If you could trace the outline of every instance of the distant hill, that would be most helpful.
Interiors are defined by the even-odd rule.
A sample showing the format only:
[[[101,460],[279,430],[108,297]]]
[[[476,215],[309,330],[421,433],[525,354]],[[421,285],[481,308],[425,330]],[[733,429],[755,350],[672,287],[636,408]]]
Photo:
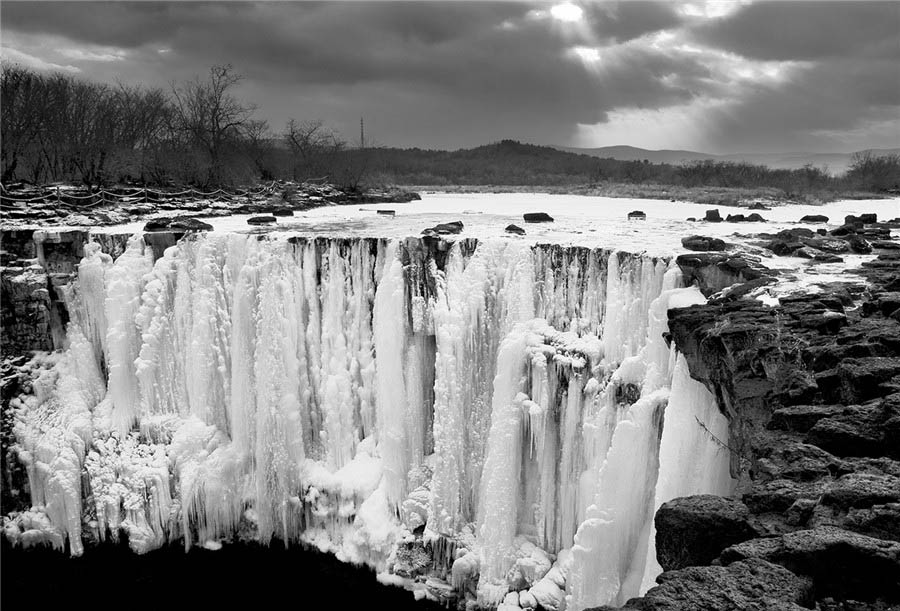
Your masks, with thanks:
[[[900,159],[881,159],[850,175],[837,176],[837,157],[815,158],[819,160],[828,159],[831,176],[821,171],[822,162],[812,171],[802,169],[805,162],[802,154],[786,155],[771,159],[755,156],[743,162],[741,156],[716,156],[688,151],[649,151],[632,147],[609,147],[598,149],[582,149],[541,146],[510,140],[502,141],[473,148],[450,151],[379,147],[366,150],[365,166],[371,177],[386,184],[417,185],[491,185],[548,186],[630,184],[672,185],[688,188],[708,187],[723,188],[775,189],[788,194],[819,192],[882,191],[900,186]],[[765,161],[775,166],[765,167]]]
[[[717,159],[715,155],[708,154],[685,150],[650,150],[623,145],[596,148],[554,147],[560,150],[578,154],[584,154],[599,158],[609,158],[626,161],[642,161],[646,159],[651,163],[660,163],[677,164],[696,161]]]
[[[554,147],[562,151],[588,155],[599,158],[610,158],[627,161],[647,159],[650,163],[661,163],[678,164],[704,160],[725,161],[740,161],[776,169],[798,169],[810,164],[817,168],[827,168],[829,173],[835,175],[844,173],[849,169],[854,153],[825,153],[803,152],[773,153],[739,153],[723,155],[717,155],[685,150],[649,150],[635,147],[619,145],[595,148]],[[871,149],[867,151],[875,155],[900,154],[900,148],[892,149]]]

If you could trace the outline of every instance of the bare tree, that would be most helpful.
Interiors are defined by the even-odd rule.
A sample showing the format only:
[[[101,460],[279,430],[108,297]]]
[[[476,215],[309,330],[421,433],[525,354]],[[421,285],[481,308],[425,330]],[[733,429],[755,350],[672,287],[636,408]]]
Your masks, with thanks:
[[[35,142],[42,127],[41,106],[46,93],[44,78],[20,66],[5,62],[0,67],[0,124],[2,159],[2,181],[6,182],[15,178],[20,159]]]
[[[336,131],[327,127],[319,120],[297,122],[293,119],[289,119],[283,137],[291,153],[292,160],[291,171],[294,180],[301,180],[316,177],[329,173],[332,169],[334,158],[339,152],[345,148],[345,144]]]
[[[270,164],[274,146],[274,137],[267,121],[263,120],[249,120],[244,127],[245,149],[253,164],[259,178],[266,180],[274,180],[274,172]]]
[[[255,110],[255,106],[243,104],[230,92],[243,78],[234,72],[231,64],[212,66],[206,81],[198,77],[179,86],[172,85],[174,108],[175,126],[188,140],[191,145],[204,151],[208,157],[206,183],[221,184],[223,177],[223,155],[228,143],[239,138]]]

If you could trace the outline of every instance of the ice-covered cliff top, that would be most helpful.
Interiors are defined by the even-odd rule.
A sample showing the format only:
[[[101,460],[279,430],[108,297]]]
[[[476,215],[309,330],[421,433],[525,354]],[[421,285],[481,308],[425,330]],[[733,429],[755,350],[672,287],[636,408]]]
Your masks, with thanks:
[[[525,241],[601,247],[668,256],[682,252],[681,237],[697,233],[724,238],[728,241],[744,242],[740,237],[763,232],[772,232],[794,226],[803,215],[818,214],[828,216],[832,225],[841,225],[845,215],[875,212],[881,220],[900,216],[900,199],[840,201],[821,206],[789,205],[758,211],[768,223],[711,223],[686,221],[690,217],[702,219],[712,205],[656,200],[517,193],[513,194],[423,194],[423,200],[404,204],[373,204],[358,206],[330,206],[297,213],[294,217],[280,217],[273,228],[256,228],[247,224],[248,215],[201,218],[213,226],[215,231],[265,231],[282,230],[305,235],[391,237],[415,236],[437,223],[459,220],[465,225],[460,237],[486,238],[511,235],[504,232],[508,224],[516,224],[526,229]],[[98,232],[118,233],[140,231],[146,223],[141,222],[97,228]],[[528,212],[546,212],[555,219],[553,223],[524,223],[522,215]],[[627,213],[639,209],[647,214],[646,221],[628,221]],[[718,207],[722,216],[749,212],[742,208]],[[395,217],[377,214],[378,210],[394,210]]]

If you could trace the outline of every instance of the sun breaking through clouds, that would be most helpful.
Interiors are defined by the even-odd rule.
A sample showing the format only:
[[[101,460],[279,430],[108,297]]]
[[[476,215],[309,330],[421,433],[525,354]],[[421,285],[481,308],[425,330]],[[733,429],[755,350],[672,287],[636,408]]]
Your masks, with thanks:
[[[2,2],[2,52],[4,59],[42,70],[73,72],[90,79],[161,86],[205,72],[213,64],[230,63],[245,76],[239,94],[259,107],[259,115],[279,130],[290,117],[323,120],[349,135],[355,133],[360,115],[366,118],[367,132],[381,145],[457,148],[508,138],[538,143],[589,146],[628,144],[650,148],[690,148],[722,153],[802,150],[839,151],[900,146],[900,2],[732,2],[714,1],[681,3],[635,2],[484,3],[480,2],[200,3],[131,2],[97,3]]]

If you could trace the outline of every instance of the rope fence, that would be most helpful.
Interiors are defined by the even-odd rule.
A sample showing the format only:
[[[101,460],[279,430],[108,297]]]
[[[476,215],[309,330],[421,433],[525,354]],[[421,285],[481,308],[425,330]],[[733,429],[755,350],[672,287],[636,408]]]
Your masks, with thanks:
[[[160,199],[169,199],[187,196],[195,198],[205,198],[215,196],[223,196],[228,198],[239,197],[250,197],[268,194],[274,192],[278,183],[274,180],[271,184],[255,189],[239,190],[231,193],[220,188],[213,191],[207,192],[192,188],[178,192],[169,192],[146,188],[138,188],[125,192],[114,192],[102,189],[96,192],[83,195],[69,194],[58,188],[53,192],[37,196],[23,197],[13,196],[4,186],[0,192],[0,208],[7,209],[16,209],[9,204],[24,204],[40,202],[56,202],[61,205],[68,206],[74,205],[80,208],[88,208],[97,206],[107,203],[120,203],[127,199],[132,200],[139,198],[141,203],[148,203],[151,197],[155,200]],[[90,203],[82,204],[76,202],[91,200]]]

